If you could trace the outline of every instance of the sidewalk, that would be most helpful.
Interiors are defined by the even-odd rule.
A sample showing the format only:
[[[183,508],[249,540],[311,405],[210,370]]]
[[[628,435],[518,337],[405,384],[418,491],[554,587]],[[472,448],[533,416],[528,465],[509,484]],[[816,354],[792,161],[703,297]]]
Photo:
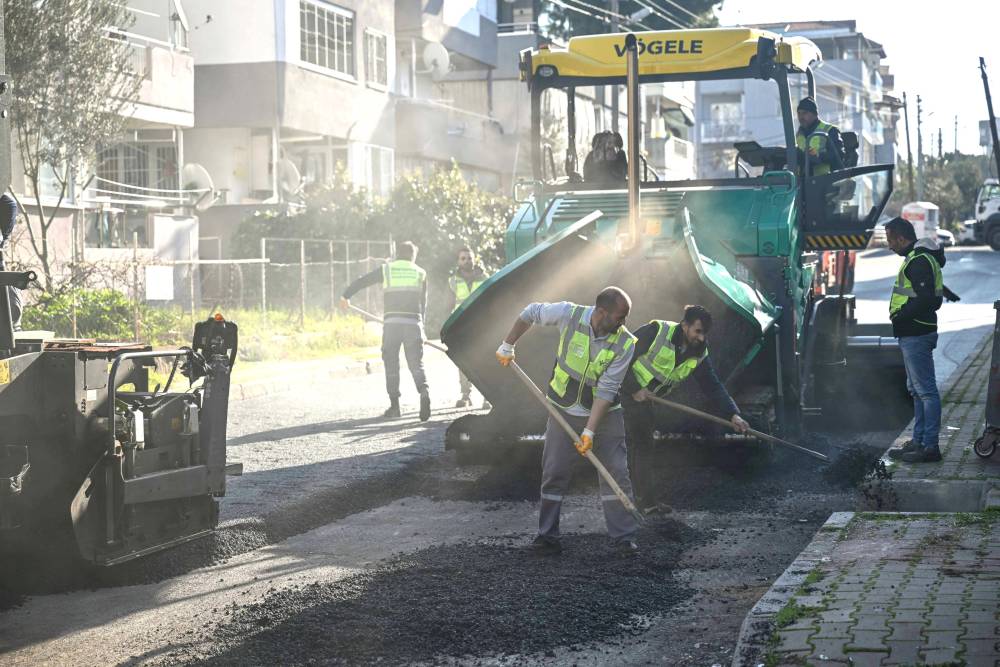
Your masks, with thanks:
[[[996,667],[1000,662],[1000,620],[1000,511],[943,515],[891,513],[835,513],[805,550],[745,619],[733,665],[959,665]]]
[[[872,482],[859,497],[861,507],[896,511],[835,513],[744,619],[732,665],[959,665],[1000,667],[1000,452],[989,459],[978,458],[971,445],[983,431],[993,335],[988,335],[942,387],[943,411],[941,440],[942,462],[931,464],[890,463],[891,479]],[[896,440],[894,447],[910,437],[912,423]]]

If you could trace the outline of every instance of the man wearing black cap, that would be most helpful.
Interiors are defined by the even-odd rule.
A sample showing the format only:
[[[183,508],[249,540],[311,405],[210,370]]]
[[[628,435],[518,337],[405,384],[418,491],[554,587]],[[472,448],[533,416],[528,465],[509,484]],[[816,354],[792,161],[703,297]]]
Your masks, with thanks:
[[[844,149],[843,142],[838,128],[819,119],[817,104],[811,97],[805,97],[798,104],[797,111],[799,127],[796,137],[796,145],[808,161],[808,168],[807,174],[815,176],[823,175],[844,167],[843,161]]]

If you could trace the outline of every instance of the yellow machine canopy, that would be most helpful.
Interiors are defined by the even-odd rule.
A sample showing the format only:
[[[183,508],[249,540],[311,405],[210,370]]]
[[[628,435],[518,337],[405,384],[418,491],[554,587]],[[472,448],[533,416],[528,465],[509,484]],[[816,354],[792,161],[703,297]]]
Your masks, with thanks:
[[[748,28],[720,28],[696,30],[657,31],[635,33],[638,42],[640,79],[649,82],[668,80],[722,78],[766,77],[769,66],[782,65],[790,72],[805,72],[812,62],[821,60],[820,50],[810,41],[799,37],[786,37],[767,31]],[[572,37],[565,49],[542,48],[523,51],[521,55],[522,79],[527,79],[541,87],[578,83],[591,84],[604,80],[624,80],[626,76],[625,33]]]

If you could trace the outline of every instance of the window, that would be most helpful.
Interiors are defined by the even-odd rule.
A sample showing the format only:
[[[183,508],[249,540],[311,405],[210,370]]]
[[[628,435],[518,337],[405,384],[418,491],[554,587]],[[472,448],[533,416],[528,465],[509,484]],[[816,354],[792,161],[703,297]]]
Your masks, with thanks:
[[[384,88],[388,86],[387,38],[384,34],[365,30],[365,63],[366,75],[368,84]]]
[[[354,36],[354,17],[353,13],[325,3],[319,3],[312,0],[300,0],[300,57],[303,62],[309,63],[353,77],[355,76]]]
[[[390,196],[394,181],[394,150],[387,148],[368,144],[365,148],[366,158],[366,184],[370,192],[378,196],[385,197]]]

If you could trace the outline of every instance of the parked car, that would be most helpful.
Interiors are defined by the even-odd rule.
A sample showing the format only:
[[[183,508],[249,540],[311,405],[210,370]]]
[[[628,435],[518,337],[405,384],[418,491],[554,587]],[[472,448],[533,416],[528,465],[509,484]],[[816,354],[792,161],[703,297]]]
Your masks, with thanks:
[[[978,245],[984,242],[977,239],[977,226],[980,223],[975,219],[970,219],[961,223],[959,231],[956,238],[956,242],[960,245]]]
[[[936,239],[941,247],[950,247],[956,245],[955,235],[951,232],[947,230],[939,228],[936,232]]]

